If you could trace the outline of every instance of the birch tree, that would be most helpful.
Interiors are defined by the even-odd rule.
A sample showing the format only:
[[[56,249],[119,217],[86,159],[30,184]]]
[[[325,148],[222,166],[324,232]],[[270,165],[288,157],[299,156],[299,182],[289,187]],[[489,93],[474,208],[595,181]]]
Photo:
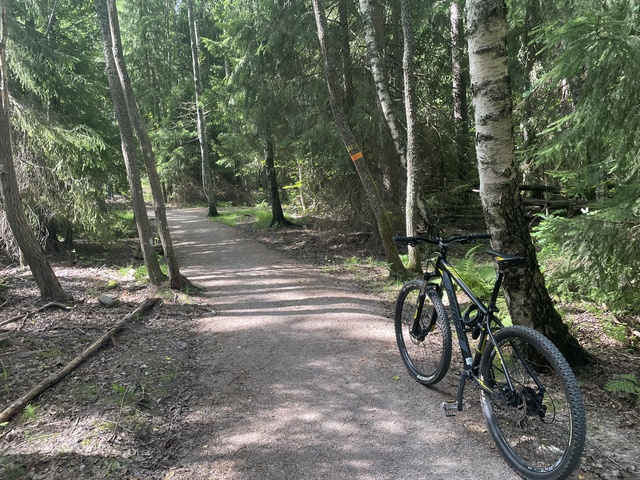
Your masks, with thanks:
[[[1,29],[0,40],[0,191],[8,223],[24,258],[33,275],[42,297],[59,302],[65,302],[70,299],[64,291],[31,229],[22,204],[15,169],[12,150],[10,113],[11,107],[8,86],[6,59],[7,34],[7,7],[6,0],[0,0]]]
[[[211,217],[218,216],[218,213],[215,199],[213,178],[211,169],[207,135],[206,129],[204,109],[201,104],[202,88],[202,82],[200,73],[199,56],[199,39],[194,8],[194,0],[188,0],[187,5],[191,52],[196,114],[197,118],[197,125],[198,139],[200,148],[202,181],[204,190],[208,203],[208,211],[207,216]]]
[[[476,150],[480,180],[480,192],[486,224],[491,237],[492,248],[511,254],[525,256],[528,260],[526,266],[507,269],[504,284],[505,298],[514,323],[530,326],[542,332],[556,344],[571,364],[576,365],[582,364],[590,360],[588,354],[569,333],[568,329],[555,309],[546,288],[544,278],[539,268],[535,251],[524,215],[522,201],[517,187],[512,120],[511,94],[507,66],[506,33],[506,8],[504,0],[467,0],[467,26],[470,74],[475,114],[476,140]]]
[[[332,53],[329,48],[327,21],[323,0],[313,0],[313,5],[319,43],[324,65],[324,69],[329,95],[329,99],[334,120],[341,138],[352,160],[359,177],[370,207],[375,217],[378,231],[390,269],[390,275],[396,277],[409,275],[402,263],[392,239],[393,233],[389,218],[376,186],[366,165],[366,159],[356,140],[348,121],[344,105],[344,100],[340,94],[338,77]]]
[[[413,57],[413,23],[412,2],[408,0],[401,1],[401,15],[403,38],[403,67],[404,103],[406,122],[406,137],[394,110],[387,80],[376,43],[371,0],[359,0],[360,8],[362,14],[368,57],[378,99],[401,164],[406,172],[405,217],[405,224],[406,234],[410,236],[415,235],[417,228],[416,221],[419,214],[426,226],[431,226],[430,217],[425,203],[422,199],[422,192],[418,180],[419,167],[418,162],[417,141],[415,127],[416,122],[415,101],[415,77]],[[419,271],[421,267],[417,249],[409,247],[409,259],[408,266],[409,270]]]

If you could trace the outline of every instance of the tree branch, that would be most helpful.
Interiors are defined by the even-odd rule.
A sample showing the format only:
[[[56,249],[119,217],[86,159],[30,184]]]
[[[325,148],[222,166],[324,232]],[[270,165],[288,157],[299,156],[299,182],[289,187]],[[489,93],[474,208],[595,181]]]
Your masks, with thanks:
[[[127,322],[153,307],[161,299],[157,298],[150,298],[146,300],[132,312],[127,315],[80,354],[77,356],[59,372],[49,376],[18,399],[13,402],[0,413],[0,424],[8,421],[30,401],[52,386],[58,383],[67,375],[81,364],[85,360],[94,353],[119,331],[125,326]]]

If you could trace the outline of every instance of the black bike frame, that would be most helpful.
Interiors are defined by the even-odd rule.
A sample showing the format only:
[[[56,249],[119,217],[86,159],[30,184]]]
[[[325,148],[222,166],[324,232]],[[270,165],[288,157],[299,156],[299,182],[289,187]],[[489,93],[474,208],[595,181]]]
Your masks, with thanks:
[[[471,290],[459,275],[453,266],[447,261],[442,258],[438,258],[436,262],[436,270],[442,279],[442,287],[447,295],[455,329],[463,356],[465,370],[471,370],[479,364],[479,358],[482,348],[478,349],[475,362],[462,319],[462,314],[456,294],[454,285],[458,285],[469,298],[473,304],[477,306],[479,310],[484,317],[488,327],[492,319],[495,319],[494,314],[497,310],[495,306],[499,292],[503,277],[503,273],[498,270],[497,277],[489,304],[485,305]],[[485,340],[485,335],[481,336],[479,345],[484,346]],[[442,291],[438,292],[442,295]]]
[[[446,292],[448,299],[456,334],[463,358],[463,366],[465,370],[460,379],[457,407],[460,412],[462,408],[462,397],[467,378],[472,378],[476,384],[492,395],[493,391],[480,380],[478,369],[483,351],[489,338],[493,339],[493,335],[490,329],[490,325],[493,321],[499,326],[503,326],[494,313],[498,311],[496,304],[504,274],[501,270],[498,270],[496,280],[489,303],[485,305],[472,291],[449,262],[440,254],[435,262],[435,272],[431,278],[437,277],[441,278],[441,283],[437,287],[437,291],[440,297]],[[472,352],[465,328],[459,303],[455,291],[455,285],[459,286],[484,317],[480,322],[486,327],[481,329],[475,356]],[[505,371],[508,384],[512,388],[510,376]],[[425,285],[429,284],[428,280]]]

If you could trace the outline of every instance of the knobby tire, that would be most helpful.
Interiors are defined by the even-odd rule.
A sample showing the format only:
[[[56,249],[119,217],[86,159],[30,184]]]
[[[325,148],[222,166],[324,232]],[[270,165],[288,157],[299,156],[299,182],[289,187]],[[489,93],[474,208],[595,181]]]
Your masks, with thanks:
[[[396,304],[395,319],[395,330],[397,342],[401,356],[411,376],[423,385],[432,385],[438,382],[446,375],[451,361],[452,343],[451,330],[448,316],[441,299],[436,290],[433,286],[427,286],[420,322],[420,329],[425,331],[417,336],[411,332],[418,306],[419,295],[424,285],[424,280],[413,280],[405,284],[400,291]],[[436,316],[430,331],[426,331],[435,313]]]
[[[543,335],[532,329],[520,326],[510,326],[495,333],[495,346],[490,342],[486,345],[480,364],[481,381],[494,391],[490,394],[483,389],[481,395],[482,408],[490,431],[502,454],[513,468],[522,476],[529,479],[566,479],[578,466],[584,446],[586,429],[585,412],[581,394],[573,372],[557,347]],[[504,364],[511,378],[513,389],[508,386]],[[532,371],[544,388],[543,394],[533,378]]]

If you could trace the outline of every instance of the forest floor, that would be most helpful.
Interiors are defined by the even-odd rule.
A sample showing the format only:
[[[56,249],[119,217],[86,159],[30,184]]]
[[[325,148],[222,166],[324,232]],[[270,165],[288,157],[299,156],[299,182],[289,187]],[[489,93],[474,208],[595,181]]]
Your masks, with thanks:
[[[16,266],[0,264],[0,283],[12,288],[0,291],[0,323],[14,317],[15,321],[0,327],[0,409],[5,407],[66,364],[148,297],[162,297],[162,301],[139,319],[130,322],[103,347],[59,383],[45,391],[5,425],[0,426],[0,479],[180,478],[223,479],[386,479],[515,478],[495,449],[481,418],[477,392],[470,388],[465,395],[466,410],[452,420],[440,413],[440,403],[456,394],[456,372],[450,372],[438,388],[424,389],[407,376],[395,346],[391,319],[396,288],[389,288],[382,265],[373,260],[365,238],[305,228],[254,232],[249,224],[235,229],[207,221],[201,209],[170,210],[172,234],[184,274],[206,290],[187,294],[152,288],[133,277],[132,240],[109,249],[79,244],[71,255],[52,259],[58,278],[75,299],[70,308],[44,307],[29,272]],[[596,365],[576,372],[584,394],[588,420],[588,437],[582,464],[572,479],[623,479],[640,477],[640,413],[633,395],[607,392],[605,384],[619,374],[640,375],[640,349],[629,340],[640,328],[637,318],[618,319],[606,311],[573,305],[560,306],[579,341],[598,359]]]

